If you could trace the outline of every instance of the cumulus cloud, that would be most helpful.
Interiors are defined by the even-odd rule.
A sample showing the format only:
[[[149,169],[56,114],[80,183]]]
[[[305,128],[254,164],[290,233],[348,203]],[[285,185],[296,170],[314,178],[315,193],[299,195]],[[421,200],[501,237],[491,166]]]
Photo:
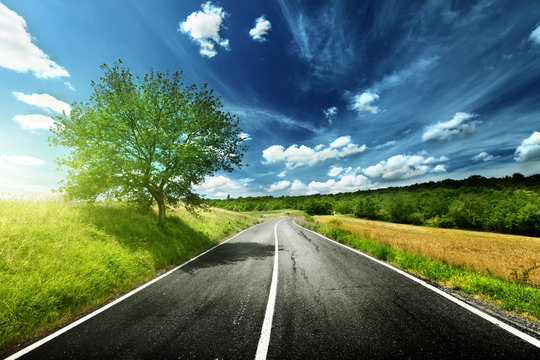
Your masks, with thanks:
[[[13,92],[13,95],[20,101],[24,102],[28,104],[37,106],[49,111],[50,110],[54,111],[60,114],[64,112],[69,115],[71,109],[70,105],[67,103],[57,99],[49,94],[26,94],[19,92]]]
[[[369,91],[365,91],[364,93],[358,94],[353,97],[352,105],[352,109],[356,110],[359,113],[368,113],[375,114],[379,112],[379,108],[376,106],[374,106],[371,104],[379,98],[379,96],[377,93]]]
[[[11,156],[5,155],[1,155],[0,158],[1,159],[13,164],[27,166],[33,166],[40,165],[44,164],[43,160],[34,157],[28,156],[23,156],[17,155]]]
[[[194,186],[195,190],[211,196],[223,197],[238,190],[242,188],[242,186],[236,182],[222,175],[205,178],[204,182],[198,185]]]
[[[493,160],[499,157],[488,154],[487,152],[481,152],[473,157],[472,160],[475,161],[479,162],[481,161],[485,162]]]
[[[27,30],[27,25],[25,19],[1,3],[0,4],[0,66],[19,72],[32,72],[36,77],[45,79],[59,77],[65,77],[69,76],[68,71],[63,67],[57,64],[46,54],[32,42],[32,36]]]
[[[439,164],[432,168],[428,165],[437,161],[438,162],[447,161],[449,158],[443,157],[436,159],[432,157],[425,158],[421,155],[396,155],[380,162],[377,164],[363,169],[364,174],[371,178],[380,178],[388,180],[407,179],[423,175],[429,172],[446,172],[446,166]]]
[[[328,176],[332,177],[336,177],[344,171],[345,170],[341,167],[332,166],[329,171],[328,174]]]
[[[283,181],[276,182],[270,185],[267,190],[269,192],[281,191],[286,189],[287,188],[291,185],[291,182],[287,180],[281,180]]]
[[[277,176],[277,177],[282,178],[284,178],[286,175],[286,171],[284,171],[280,172]]]
[[[329,123],[330,125],[336,119],[338,111],[338,107],[337,109],[336,105],[325,110],[323,110],[325,117]]]
[[[307,187],[309,194],[322,193],[330,193],[349,192],[371,188],[372,186],[371,182],[365,176],[360,174],[356,175],[349,174],[343,176],[337,181],[334,179],[330,179],[325,182],[319,182],[313,181],[309,183]]]
[[[20,124],[21,128],[25,130],[36,130],[40,129],[47,130],[56,125],[58,123],[50,117],[38,114],[32,114],[28,115],[17,115],[13,117],[13,120]]]
[[[285,162],[286,167],[290,169],[302,166],[311,166],[318,162],[334,158],[342,158],[351,155],[360,153],[366,150],[366,145],[359,146],[350,142],[350,137],[343,137],[336,139],[328,148],[321,144],[314,148],[303,145],[299,147],[295,144],[286,149],[280,145],[274,145],[269,147],[263,151],[263,156],[267,164],[272,163]]]
[[[477,123],[481,123],[478,121],[472,121],[470,120],[478,116],[475,114],[459,112],[450,120],[445,122],[440,122],[430,125],[426,128],[422,138],[423,141],[436,140],[449,140],[456,135],[461,137],[475,133]]]
[[[266,41],[266,37],[271,29],[272,27],[270,22],[266,19],[264,15],[255,20],[255,27],[251,29],[250,29],[249,33],[253,40],[257,41],[262,42]]]
[[[214,6],[210,1],[206,3],[201,5],[202,11],[197,11],[190,14],[185,21],[180,23],[178,30],[190,36],[200,47],[200,54],[211,58],[217,54],[216,45],[218,45],[226,49],[229,49],[229,39],[222,39],[219,33],[223,25],[224,18],[228,15],[221,7]]]
[[[521,145],[516,149],[514,156],[514,160],[518,162],[535,161],[540,161],[540,132],[535,131],[530,137],[522,141]]]
[[[534,30],[532,31],[529,37],[529,39],[539,45],[540,45],[540,26],[539,26]]]

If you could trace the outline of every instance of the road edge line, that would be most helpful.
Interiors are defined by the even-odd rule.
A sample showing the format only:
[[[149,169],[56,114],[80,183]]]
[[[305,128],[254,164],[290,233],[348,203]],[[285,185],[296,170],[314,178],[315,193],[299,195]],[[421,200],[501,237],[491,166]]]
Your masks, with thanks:
[[[275,252],[271,284],[268,299],[266,310],[260,337],[257,348],[255,360],[265,360],[266,358],[270,340],[273,317],[277,292],[278,272],[278,264],[279,266],[278,255],[279,249],[277,231],[277,226],[286,219],[283,219],[274,225],[275,245]]]
[[[465,302],[453,296],[402,270],[392,265],[346,245],[338,242],[314,231],[305,228],[297,224],[293,218],[293,223],[300,228],[310,232],[335,244],[359,254],[397,272],[402,275],[431,290],[460,306],[480,317],[484,319],[529,343],[539,348],[540,348],[540,340],[537,339],[523,332],[500,320]]]
[[[129,292],[117,299],[99,308],[79,319],[71,323],[36,342],[31,344],[6,358],[3,360],[14,360],[28,353],[46,343],[92,318],[142,290],[147,287],[169,275],[191,262],[222,245],[232,240],[243,233],[264,223],[258,223],[247,228],[236,234],[230,238],[223,241],[200,254],[188,260],[174,268],[163,274],[141,285],[135,289]]]

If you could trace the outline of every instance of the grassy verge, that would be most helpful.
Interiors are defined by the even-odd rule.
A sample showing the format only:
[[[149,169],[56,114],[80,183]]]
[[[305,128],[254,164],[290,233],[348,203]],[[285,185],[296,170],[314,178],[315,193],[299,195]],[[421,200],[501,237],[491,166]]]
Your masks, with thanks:
[[[391,263],[403,269],[417,274],[425,278],[436,281],[447,287],[488,300],[497,304],[505,310],[516,312],[537,321],[540,319],[540,287],[524,282],[512,281],[464,267],[403,250],[369,237],[357,235],[340,227],[339,221],[323,225],[308,217],[302,224],[337,241],[387,262]]]
[[[166,227],[158,227],[156,215],[152,213],[144,215],[123,204],[83,204],[60,202],[0,200],[0,354],[17,343],[42,334],[107,301],[124,293],[164,271],[213,246],[226,237],[257,222],[257,217],[216,209],[194,216],[183,210],[177,210],[170,213]]]

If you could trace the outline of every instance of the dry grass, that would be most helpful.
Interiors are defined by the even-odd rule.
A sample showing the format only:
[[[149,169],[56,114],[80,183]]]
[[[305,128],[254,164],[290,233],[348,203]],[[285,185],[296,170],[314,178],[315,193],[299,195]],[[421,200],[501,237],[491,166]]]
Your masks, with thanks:
[[[316,216],[315,219],[325,226],[338,226],[359,236],[366,236],[385,243],[391,246],[452,264],[462,266],[511,280],[525,280],[540,287],[540,267],[533,268],[540,265],[540,238],[460,230],[433,228],[358,219],[344,216]]]

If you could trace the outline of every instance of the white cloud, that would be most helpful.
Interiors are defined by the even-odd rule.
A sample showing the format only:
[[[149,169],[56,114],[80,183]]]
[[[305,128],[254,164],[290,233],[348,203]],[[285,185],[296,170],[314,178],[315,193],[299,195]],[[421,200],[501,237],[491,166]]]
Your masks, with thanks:
[[[31,71],[37,78],[52,78],[69,76],[68,71],[51,60],[48,55],[32,43],[32,37],[27,30],[27,25],[25,19],[1,3],[0,4],[0,66],[19,72],[26,72]]]
[[[217,176],[213,176],[206,178],[204,182],[198,185],[194,186],[195,190],[209,196],[224,197],[232,193],[237,193],[241,188],[242,190],[242,185],[237,182],[230,179],[222,175]],[[245,184],[248,182],[244,181],[248,179],[243,179]]]
[[[243,141],[248,141],[252,140],[252,139],[249,134],[245,133],[240,133],[240,135],[239,135],[242,140],[243,138]]]
[[[17,115],[13,117],[13,120],[20,124],[22,129],[27,130],[31,130],[42,129],[47,130],[54,126],[58,123],[50,117],[38,114],[32,114],[28,115]]]
[[[204,56],[211,57],[215,56],[217,52],[214,46],[218,45],[226,49],[229,49],[229,39],[222,39],[219,33],[223,25],[223,20],[228,14],[220,7],[215,6],[210,2],[201,5],[202,11],[197,11],[190,14],[185,21],[180,23],[179,27],[179,31],[188,34],[200,47],[200,54]]]
[[[290,189],[293,193],[294,194],[306,194],[304,193],[308,190],[307,189],[306,185],[302,182],[298,180],[294,180],[292,184]]]
[[[438,165],[433,168],[427,165],[436,161],[438,162],[446,161],[449,159],[444,156],[438,159],[429,156],[427,159],[420,155],[396,155],[367,168],[363,169],[363,173],[371,178],[380,178],[388,180],[407,179],[423,175],[429,172],[445,172],[447,168],[443,165]]]
[[[335,147],[325,147],[321,145],[314,148],[314,149],[304,145],[299,146],[295,144],[286,149],[280,145],[274,145],[269,147],[263,151],[263,156],[265,159],[267,164],[272,163],[285,162],[286,167],[290,169],[306,165],[311,166],[320,161],[335,158],[341,158],[365,151],[366,145],[359,146],[355,144],[347,142],[344,144],[340,144],[346,140],[340,140],[337,145],[342,145],[339,149]],[[338,138],[338,140],[343,138]]]
[[[44,163],[41,159],[29,156],[23,156],[17,155],[11,156],[5,155],[1,155],[0,158],[1,159],[13,164],[27,166],[33,166],[40,165],[44,164]]]
[[[341,173],[342,173],[344,169],[341,167],[332,166],[329,171],[328,174],[328,176],[332,177],[336,177]]]
[[[351,141],[351,140],[350,136],[342,136],[333,141],[330,145],[331,148],[340,148],[350,143]]]
[[[287,180],[284,180],[271,184],[267,190],[269,192],[281,191],[286,189],[287,188],[291,185],[291,182]]]
[[[268,34],[272,27],[270,22],[263,16],[261,16],[255,20],[255,27],[251,29],[250,29],[249,33],[253,40],[257,41],[262,42],[266,41],[266,37]]]
[[[458,112],[451,120],[444,122],[438,122],[438,123],[429,125],[426,129],[422,137],[422,141],[435,140],[449,140],[456,135],[463,137],[474,133],[476,129],[476,124],[481,123],[478,121],[469,121],[477,116],[476,114]]]
[[[483,161],[485,162],[493,160],[499,157],[488,154],[487,152],[481,152],[473,157],[472,160],[475,161]]]
[[[540,132],[535,131],[530,137],[522,141],[521,145],[516,149],[514,156],[514,160],[518,162],[535,161],[540,161]]]
[[[351,175],[343,175],[338,182],[334,179],[330,179],[325,182],[319,182],[313,181],[308,184],[308,194],[323,193],[329,193],[350,192],[368,188],[372,187],[372,185],[368,178],[361,174],[357,175]]]
[[[66,81],[65,83],[64,81],[64,85],[70,89],[72,91],[76,91],[76,90],[71,83]]]
[[[397,143],[396,142],[395,140],[394,140],[390,140],[392,141],[387,141],[386,143],[377,145],[373,148],[376,150],[377,150],[391,146]]]
[[[19,100],[28,104],[37,106],[47,110],[51,110],[61,114],[63,112],[69,114],[71,110],[70,104],[59,100],[52,96],[48,94],[32,94],[30,95],[19,92],[13,92],[13,95]]]
[[[323,110],[325,117],[329,123],[330,125],[336,119],[338,111],[338,107],[337,109],[336,105],[325,110]]]
[[[379,108],[376,106],[374,106],[371,104],[379,98],[379,96],[377,93],[369,91],[365,91],[364,93],[358,94],[353,97],[352,109],[356,110],[359,113],[368,113],[375,114],[379,112]]]
[[[448,161],[449,159],[448,157],[444,156],[442,156],[438,158],[431,156],[425,159],[425,164],[435,163]]]
[[[277,176],[277,177],[282,178],[284,178],[286,175],[286,171],[284,171],[280,172]]]
[[[447,170],[445,165],[441,164],[437,165],[430,171],[435,173],[442,172],[446,172]]]
[[[540,26],[539,26],[534,30],[532,31],[529,37],[529,39],[539,45],[540,45]]]

